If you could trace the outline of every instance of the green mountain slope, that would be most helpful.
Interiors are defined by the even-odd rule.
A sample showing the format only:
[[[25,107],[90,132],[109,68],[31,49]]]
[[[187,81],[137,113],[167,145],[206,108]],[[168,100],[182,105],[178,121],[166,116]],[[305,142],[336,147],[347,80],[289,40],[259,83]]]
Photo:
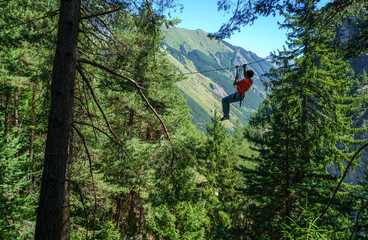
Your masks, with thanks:
[[[247,92],[241,108],[238,103],[232,103],[230,113],[231,117],[230,121],[225,121],[225,126],[231,129],[239,119],[240,125],[245,125],[250,117],[256,110],[259,104],[264,100],[265,94],[265,90],[260,78],[260,76],[268,71],[272,66],[268,62],[264,61],[255,54],[242,48],[234,46],[224,41],[211,40],[203,30],[191,30],[180,28],[163,29],[166,37],[161,47],[168,52],[167,57],[174,65],[178,67],[178,71],[186,77],[186,80],[176,83],[186,99],[188,104],[191,109],[192,121],[201,130],[205,129],[206,124],[210,122],[210,118],[216,110],[221,115],[222,111],[221,99],[229,94],[234,92],[236,88],[232,85],[235,75],[235,69],[227,69],[246,63],[250,64],[248,68],[255,71],[254,82],[253,87]]]

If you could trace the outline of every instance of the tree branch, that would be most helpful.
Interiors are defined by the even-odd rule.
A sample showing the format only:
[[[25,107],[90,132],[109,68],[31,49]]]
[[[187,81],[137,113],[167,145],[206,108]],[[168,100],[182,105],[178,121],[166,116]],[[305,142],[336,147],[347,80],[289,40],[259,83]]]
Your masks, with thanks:
[[[90,91],[93,99],[94,99],[94,101],[98,107],[105,121],[110,132],[115,138],[118,142],[124,152],[129,159],[132,160],[127,152],[124,147],[125,142],[119,138],[112,128],[101,106],[98,101],[96,96],[88,80],[84,74],[80,66],[78,64],[77,69],[79,73],[80,73],[83,80],[86,84]]]
[[[340,187],[343,181],[343,180],[346,176],[349,169],[349,168],[355,159],[358,155],[364,148],[368,146],[368,143],[367,143],[360,148],[358,150],[354,155],[350,161],[347,165],[343,174],[343,175],[335,189],[333,194],[329,202],[329,203],[325,209],[319,217],[320,218],[327,212],[328,208],[332,205],[332,201],[336,195],[338,190]]]
[[[368,208],[368,203],[367,201],[366,205],[361,208],[357,214],[357,215],[353,231],[352,231],[350,239],[352,240],[354,235],[356,231],[358,226],[358,222],[360,217],[360,215],[364,210]]]
[[[84,213],[86,218],[86,221],[87,227],[89,224],[88,216],[86,208],[83,194],[79,186],[76,182],[71,180],[72,179],[68,179],[65,181],[68,181],[73,184],[76,188],[76,190],[78,193],[80,197],[83,208]],[[86,230],[86,239],[88,239],[88,228]]]
[[[108,137],[111,141],[116,143],[116,141],[109,135],[104,131],[99,128],[98,128],[91,124],[83,122],[75,121],[72,122],[77,124],[89,126],[102,133]]]
[[[86,63],[92,65],[101,69],[114,75],[125,79],[129,81],[134,84],[139,93],[144,101],[145,101],[147,105],[159,120],[170,143],[172,146],[171,138],[166,126],[164,122],[157,112],[152,106],[149,101],[146,97],[142,91],[142,87],[134,80],[126,76],[116,72],[102,65],[95,62],[84,59],[79,59],[79,62]],[[80,71],[81,71],[79,67],[78,69]]]
[[[95,235],[96,219],[97,201],[96,193],[95,184],[92,167],[92,160],[86,144],[85,139],[81,132],[76,128],[74,124],[71,124],[71,125],[76,132],[80,137],[82,141],[89,160],[90,170],[92,182],[93,189],[94,195],[94,202],[95,200],[94,207],[94,212],[93,219],[94,217],[93,232],[93,239],[95,239]]]
[[[113,91],[119,92],[123,92],[125,90],[121,89],[117,89],[110,87],[110,85],[102,78],[87,70],[83,70],[86,72],[95,78],[96,78],[102,81],[103,84],[108,88]]]
[[[160,116],[159,116],[157,112],[152,106],[149,101],[143,93],[141,89],[139,88],[137,88],[138,91],[141,96],[151,110],[159,120],[160,121],[163,128],[169,141],[170,141],[171,146],[172,145],[171,138],[169,134],[166,126],[164,122]]]
[[[134,84],[137,88],[141,89],[142,87],[134,80],[126,76],[116,72],[115,71],[108,68],[104,66],[93,61],[92,61],[85,59],[80,58],[78,61],[82,63],[86,63],[93,66],[97,67],[111,74],[127,80]]]
[[[81,17],[81,20],[88,19],[104,15],[108,14],[122,10],[122,8],[119,8],[115,9],[108,11],[95,14],[87,16]]]
[[[104,25],[103,31],[108,31],[111,35],[112,36],[107,35],[103,32],[101,30],[99,27],[97,27],[95,23],[89,19],[90,24],[94,27],[94,29],[100,33],[102,35],[108,38],[112,41],[116,48],[117,50],[118,48],[117,44],[116,46],[116,42],[117,42],[125,47],[129,50],[131,50],[131,48],[126,44],[120,41],[114,34],[110,29],[106,23],[100,18],[97,15],[96,17],[98,21],[100,21],[101,24]],[[84,8],[81,10],[85,13],[86,13]]]

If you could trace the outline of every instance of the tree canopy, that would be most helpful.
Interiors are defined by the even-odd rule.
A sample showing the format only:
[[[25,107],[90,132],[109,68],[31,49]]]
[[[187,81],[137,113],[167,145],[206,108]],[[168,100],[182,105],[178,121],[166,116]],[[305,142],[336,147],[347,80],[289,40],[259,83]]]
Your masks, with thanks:
[[[0,2],[0,71],[2,75],[0,95],[0,215],[0,239],[283,239],[365,239],[367,232],[367,177],[355,175],[349,169],[358,168],[357,161],[365,157],[367,122],[366,102],[367,73],[363,71],[355,76],[347,58],[366,54],[366,1],[335,0],[325,5],[320,1],[309,0],[295,1],[290,0],[232,1],[224,0],[218,1],[219,10],[234,12],[233,18],[212,36],[225,39],[246,24],[252,24],[260,16],[282,14],[286,20],[279,27],[289,28],[287,47],[272,54],[274,68],[270,70],[264,83],[268,90],[266,98],[245,128],[237,127],[230,132],[215,111],[205,131],[200,131],[192,124],[191,111],[176,84],[185,79],[170,62],[162,45],[164,27],[174,26],[179,20],[169,20],[164,16],[180,5],[180,1],[81,1],[16,0]],[[356,24],[356,33],[346,39],[336,39],[336,30],[348,18]],[[347,174],[353,174],[354,184],[344,180]]]

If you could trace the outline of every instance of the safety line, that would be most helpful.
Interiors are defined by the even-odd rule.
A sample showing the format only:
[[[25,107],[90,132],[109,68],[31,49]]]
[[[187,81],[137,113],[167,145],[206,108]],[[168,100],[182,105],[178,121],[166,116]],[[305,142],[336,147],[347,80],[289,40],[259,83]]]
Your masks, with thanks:
[[[229,70],[235,68],[235,66],[233,67],[225,68],[217,69],[207,70],[194,72],[182,73],[182,75],[186,75],[200,73],[211,72],[216,71]]]
[[[202,71],[192,72],[182,73],[182,75],[187,75],[201,73],[217,71],[229,70],[235,68],[235,66],[233,67],[218,69],[206,70]],[[355,36],[356,38],[357,34],[348,34],[350,35],[343,36],[338,39],[340,41],[345,39],[348,38],[352,37],[352,39],[350,39],[346,42],[353,41]],[[264,58],[247,64],[248,65],[260,62],[269,60],[271,57],[271,55]],[[347,43],[345,42],[341,42],[342,44]],[[336,37],[335,38],[336,40]]]
[[[235,66],[233,67],[224,68],[218,69],[206,70],[202,71],[192,72],[182,73],[182,75],[188,75],[192,74],[203,73],[217,71],[229,70],[237,67]],[[264,61],[269,60],[271,56],[267,56],[267,57],[250,63],[247,63],[247,65],[249,65]]]

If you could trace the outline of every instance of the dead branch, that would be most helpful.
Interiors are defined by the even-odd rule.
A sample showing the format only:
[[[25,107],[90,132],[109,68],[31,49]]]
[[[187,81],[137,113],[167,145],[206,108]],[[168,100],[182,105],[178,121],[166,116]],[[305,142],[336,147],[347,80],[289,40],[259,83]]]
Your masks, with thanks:
[[[143,100],[144,100],[151,110],[159,120],[160,121],[163,128],[171,145],[172,145],[171,138],[169,134],[166,126],[161,117],[159,116],[157,112],[152,106],[149,101],[146,97],[142,91],[142,89],[137,87],[137,89]]]
[[[96,78],[102,81],[103,84],[108,88],[113,91],[121,92],[125,90],[120,89],[117,89],[113,88],[107,84],[105,80],[102,78],[98,76],[87,70],[84,71],[86,72],[95,78]]]
[[[147,105],[159,120],[171,145],[173,145],[171,141],[171,138],[166,126],[164,122],[157,112],[152,106],[149,101],[146,97],[142,91],[142,87],[134,80],[126,76],[116,72],[102,65],[95,62],[90,61],[85,59],[79,59],[79,63],[80,62],[86,63],[99,68],[105,71],[109,72],[109,73],[127,80],[134,84],[139,93],[144,101],[145,101]]]
[[[116,8],[118,9],[114,9],[109,11],[98,13],[92,15],[81,17],[81,20],[92,18],[100,16],[105,15],[116,12],[122,10],[122,8]]]
[[[347,165],[343,174],[343,175],[335,189],[331,198],[329,202],[329,203],[325,209],[319,217],[320,218],[326,213],[328,209],[332,204],[332,202],[345,177],[346,177],[348,171],[351,165],[360,152],[366,147],[368,146],[368,143],[367,143],[360,148],[358,150],[354,155],[350,161]]]
[[[85,85],[81,84],[78,84],[78,86],[81,85],[81,89],[79,90],[84,97],[86,105],[82,100],[83,99],[77,98],[75,95],[74,97],[78,99],[86,111],[87,113],[88,118],[93,126],[93,119],[87,103],[88,103],[88,101],[87,96],[89,95],[87,90],[86,89]],[[94,128],[94,133],[96,140],[97,138],[96,131]],[[95,108],[94,111],[95,112],[97,112]],[[92,105],[93,108],[96,106]]]
[[[105,22],[105,21],[98,17],[96,18],[103,24],[105,28],[113,37],[113,39],[114,39],[120,44],[126,47],[126,48],[132,50],[129,48],[131,47],[127,45],[119,40],[110,29],[106,23]]]
[[[116,140],[115,140],[107,133],[101,129],[91,124],[83,122],[78,121],[74,121],[72,122],[77,124],[89,126],[102,133],[108,137],[111,141],[116,143]]]
[[[86,84],[91,93],[93,98],[101,113],[106,123],[109,130],[114,136],[121,144],[125,144],[125,142],[119,138],[113,130],[102,108],[98,101],[96,96],[91,85],[90,84],[88,80],[84,74],[79,65],[77,68],[78,71],[81,75],[83,80]]]
[[[95,94],[94,93],[93,89],[88,80],[84,74],[80,66],[78,64],[77,68],[78,72],[79,72],[83,80],[86,84],[88,88],[89,89],[93,99],[100,111],[111,134],[113,135],[118,142],[124,152],[129,159],[132,160],[128,153],[125,149],[124,147],[125,143],[122,139],[119,138],[112,128],[104,112],[102,107],[99,103]]]
[[[78,61],[84,63],[86,63],[93,66],[100,68],[100,69],[105,71],[111,74],[119,77],[129,81],[135,85],[137,89],[142,89],[142,88],[136,81],[131,78],[117,72],[100,64],[93,61],[88,60],[80,58]]]
[[[84,196],[78,184],[74,181],[70,179],[66,179],[66,181],[68,181],[74,185],[75,187],[75,189],[78,193],[80,197],[83,208],[84,213],[86,218],[86,224],[89,225],[89,221],[87,212],[84,199]],[[86,239],[88,239],[88,227],[86,230]]]
[[[90,19],[88,19],[88,20],[95,30],[101,34],[103,36],[112,40],[112,42],[115,46],[117,50],[118,48],[118,46],[116,44],[115,40],[116,40],[115,36],[113,34],[112,36],[114,36],[114,38],[111,37],[111,36],[104,34],[106,33],[102,32],[100,28],[96,26],[94,22]],[[107,27],[106,29],[111,33],[111,32]],[[119,40],[118,42],[120,43]],[[97,19],[99,19],[98,17]]]
[[[71,125],[81,139],[85,148],[88,158],[90,167],[90,171],[92,182],[93,189],[94,195],[94,202],[95,200],[94,207],[94,212],[93,216],[94,220],[93,231],[93,239],[95,239],[95,235],[96,219],[97,201],[96,193],[95,184],[93,173],[92,164],[92,160],[86,144],[85,139],[82,133],[76,128],[74,124],[71,124]]]
[[[91,43],[97,48],[100,50],[102,50],[102,48],[95,43],[90,37],[87,33],[86,31],[80,31],[89,41]],[[85,27],[83,23],[81,23],[83,27]]]
[[[360,218],[360,214],[366,209],[368,208],[368,203],[367,201],[366,205],[361,208],[357,214],[355,223],[353,231],[352,231],[350,239],[352,240],[354,235],[357,230],[359,218]]]
[[[92,61],[94,60],[88,55],[88,53],[94,56],[95,58],[96,59],[106,64],[108,64],[105,60],[99,57],[99,55],[92,52],[87,49],[89,48],[86,48],[88,52],[87,53],[81,50],[83,49],[79,48],[78,51],[78,52],[82,54],[86,57]],[[83,50],[85,50],[84,48]]]
[[[111,39],[111,37],[106,35],[107,34],[102,33],[99,28],[92,23],[91,23],[94,28],[103,36],[105,37],[105,38],[98,36],[95,32],[85,31],[80,31],[82,32],[86,35],[88,33],[94,36],[94,37],[102,42],[105,42],[108,47],[109,48],[113,50],[117,51],[118,47],[116,45],[114,41],[111,41],[114,43],[115,47],[116,48],[111,47],[109,42],[106,40],[107,38]],[[83,22],[81,22],[82,26],[86,29],[88,29]],[[89,36],[88,39],[90,39]]]

